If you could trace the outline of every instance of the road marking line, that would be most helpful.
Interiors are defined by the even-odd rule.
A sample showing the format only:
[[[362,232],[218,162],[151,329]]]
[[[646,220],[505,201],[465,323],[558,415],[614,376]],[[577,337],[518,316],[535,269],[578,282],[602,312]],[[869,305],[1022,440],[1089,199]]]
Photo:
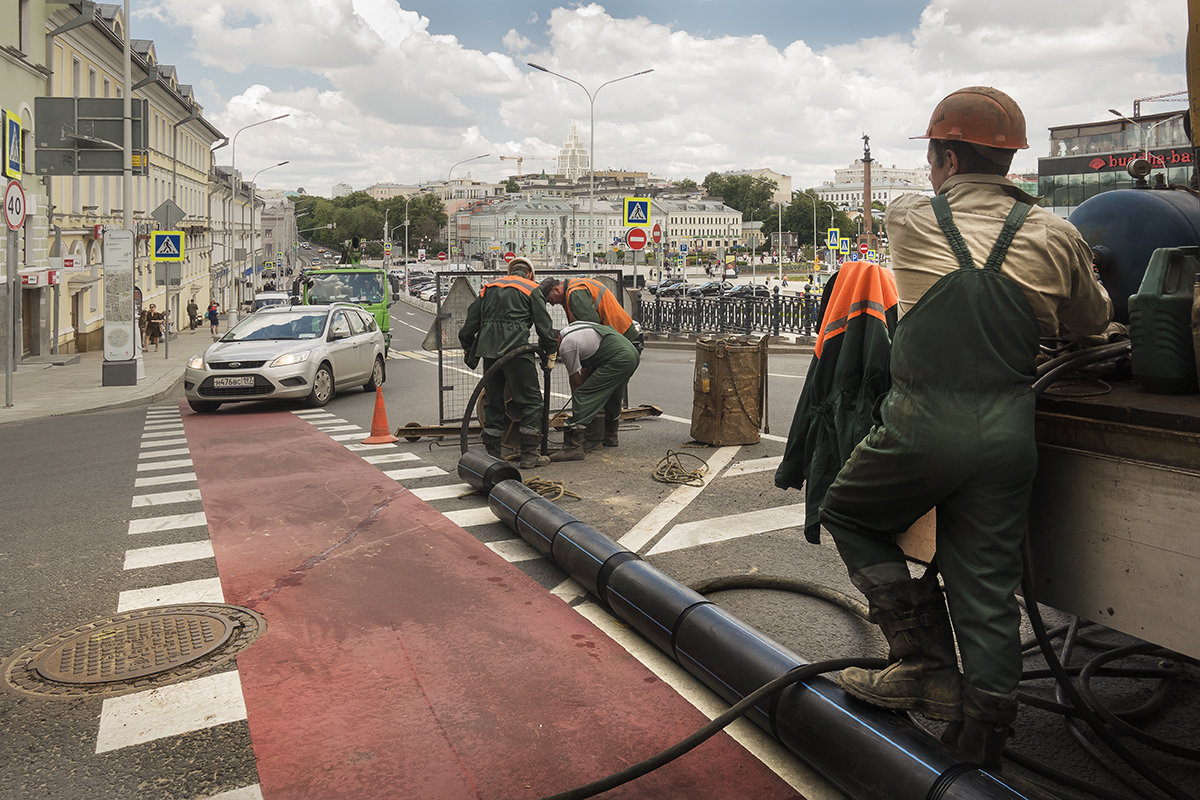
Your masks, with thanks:
[[[123,591],[119,595],[117,612],[121,613],[135,609],[168,605],[198,603],[224,603],[224,597],[219,578],[209,578],[149,588]]]
[[[319,430],[326,433],[331,433],[339,431],[346,431],[351,430],[362,431],[361,425],[353,424],[332,424],[314,423]],[[342,422],[339,420],[330,420],[330,423]]]
[[[138,464],[136,470],[137,472],[188,467],[193,467],[192,459],[184,459],[153,462]]]
[[[176,439],[166,439],[141,443],[141,448],[144,451],[150,448],[156,448],[184,444],[187,442],[186,438],[180,438]]]
[[[144,427],[144,431],[148,432],[152,431],[156,432],[168,430],[175,432],[183,432],[183,426],[181,422],[177,422],[147,423]]]
[[[165,450],[151,451],[143,450],[139,452],[139,459],[151,459],[172,456],[187,455],[190,453],[189,448],[181,448]]]
[[[413,495],[426,502],[443,499],[456,498],[464,494],[475,491],[473,487],[465,483],[458,483],[440,486],[426,487],[411,490]]]
[[[183,431],[179,430],[166,430],[162,431],[152,431],[143,434],[142,440],[144,444],[147,440],[176,436]]]
[[[801,503],[792,505],[775,507],[676,525],[645,554],[656,554],[782,529],[803,526],[805,505]]]
[[[264,800],[259,783],[248,786],[224,792],[204,798],[195,798],[192,800]]]
[[[618,540],[619,545],[637,552],[657,535],[690,503],[733,458],[740,449],[740,446],[728,446],[717,449],[707,461],[708,467],[705,486],[681,486],[670,495]]]
[[[340,434],[329,436],[335,441],[347,441],[360,440],[369,436],[369,432],[362,429],[358,428],[357,432],[344,434]]]
[[[346,449],[353,451],[359,451],[385,449],[394,449],[396,445],[392,443],[374,444],[359,444],[354,444],[346,445]]]
[[[732,466],[724,473],[724,477],[763,472],[777,469],[782,460],[782,456],[775,456],[738,462]]]
[[[97,754],[151,741],[246,719],[246,711],[238,671],[234,669],[229,671],[103,701],[96,747]]]
[[[333,413],[323,409],[301,409],[292,411],[292,413],[303,418],[309,419],[317,417],[328,416],[332,417],[335,416]]]
[[[204,512],[194,512],[182,514],[160,516],[133,520],[129,521],[128,535],[145,533],[181,529],[185,528],[207,526],[207,520]]]
[[[408,479],[438,476],[447,474],[445,470],[435,466],[419,467],[384,471],[383,474],[390,478],[399,482]]]
[[[134,549],[125,552],[124,570],[129,570],[178,562],[215,558],[211,539],[202,541],[190,542]]]
[[[415,453],[401,452],[397,452],[388,454],[362,456],[363,460],[369,463],[377,465],[383,463],[412,461],[417,461],[421,459]]]
[[[486,507],[474,508],[456,511],[444,512],[444,516],[455,524],[463,528],[499,522],[498,518],[493,514],[490,508]]]
[[[193,472],[186,472],[169,475],[153,476],[138,478],[135,479],[135,488],[148,486],[191,481],[196,481],[198,476]]]
[[[489,543],[485,545],[498,555],[510,563],[514,563],[539,559],[542,555],[522,539],[510,539]]]
[[[164,492],[139,495],[134,495],[132,499],[132,508],[188,502],[201,501],[199,489],[169,492]]]

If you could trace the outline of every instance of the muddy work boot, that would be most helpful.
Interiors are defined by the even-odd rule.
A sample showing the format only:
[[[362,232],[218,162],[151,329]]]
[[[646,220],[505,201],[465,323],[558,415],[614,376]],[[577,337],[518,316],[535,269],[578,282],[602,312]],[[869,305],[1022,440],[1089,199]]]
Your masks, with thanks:
[[[962,718],[962,684],[957,662],[954,640],[942,592],[935,580],[926,581],[911,579],[874,587],[866,591],[870,606],[870,619],[881,627],[890,647],[889,660],[894,662],[882,670],[867,670],[853,667],[843,670],[837,682],[850,694],[871,704],[890,709],[914,711],[934,719],[954,722]]]
[[[585,459],[585,430],[581,428],[566,427],[564,431],[564,439],[563,448],[558,452],[552,455],[550,460],[554,462],[573,461],[579,461]]]
[[[496,458],[502,458],[502,436],[494,435],[484,432],[481,437],[485,449],[488,454]]]
[[[962,721],[949,725],[941,740],[953,748],[968,761],[996,773],[1002,769],[1002,754],[1017,712],[1016,692],[1001,694],[978,689],[964,683],[962,687]]]
[[[530,469],[540,466],[544,466],[550,464],[550,457],[540,454],[541,436],[537,434],[522,434],[520,438],[520,460],[518,466],[522,469]]]
[[[604,431],[603,446],[608,447],[619,447],[619,442],[618,433],[620,425],[620,419],[614,420],[605,420],[604,427]]]

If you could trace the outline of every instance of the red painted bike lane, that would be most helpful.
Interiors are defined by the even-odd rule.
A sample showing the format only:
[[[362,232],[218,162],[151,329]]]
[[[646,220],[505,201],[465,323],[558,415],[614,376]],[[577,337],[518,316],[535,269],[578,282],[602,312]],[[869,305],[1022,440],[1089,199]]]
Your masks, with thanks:
[[[466,532],[355,454],[291,413],[193,415],[184,409],[184,421],[226,602],[251,607],[268,620],[264,636],[237,658],[263,795],[268,800],[328,798],[383,798],[512,800],[538,797],[583,784],[643,759],[707,723],[704,716],[600,630]],[[610,798],[796,798],[797,792],[723,733],[683,758],[603,797]]]

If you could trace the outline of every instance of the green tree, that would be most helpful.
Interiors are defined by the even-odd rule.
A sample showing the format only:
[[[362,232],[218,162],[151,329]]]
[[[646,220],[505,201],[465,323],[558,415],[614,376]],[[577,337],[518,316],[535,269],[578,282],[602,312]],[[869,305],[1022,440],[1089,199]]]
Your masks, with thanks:
[[[698,186],[696,182],[690,178],[686,178],[674,183],[677,188],[687,191],[695,190]]]
[[[517,193],[520,191],[520,187],[514,177],[511,177],[506,181],[505,188],[506,193]]]
[[[777,185],[774,181],[766,180],[750,175],[738,175],[724,176],[712,171],[703,181],[706,194],[713,197],[720,197],[726,205],[741,212],[745,218],[762,219],[772,211],[773,205],[771,198],[776,191]]]

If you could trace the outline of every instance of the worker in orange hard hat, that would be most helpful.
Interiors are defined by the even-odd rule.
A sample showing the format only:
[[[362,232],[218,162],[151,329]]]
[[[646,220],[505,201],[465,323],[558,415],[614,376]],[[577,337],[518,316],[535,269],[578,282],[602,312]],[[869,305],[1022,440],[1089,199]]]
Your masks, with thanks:
[[[901,311],[890,355],[891,387],[879,406],[879,421],[855,448],[824,497],[820,522],[832,535],[854,583],[868,598],[872,620],[880,625],[889,644],[891,664],[883,670],[846,669],[838,680],[851,695],[886,708],[911,710],[952,723],[943,739],[972,762],[995,769],[1016,710],[1016,689],[1021,670],[1020,619],[1014,593],[1022,574],[1021,554],[1036,463],[1032,383],[1039,338],[1102,333],[1112,316],[1111,302],[1093,274],[1090,248],[1072,225],[1043,208],[1005,177],[1017,150],[1028,147],[1023,113],[1012,97],[992,87],[967,87],[951,93],[936,106],[924,136],[934,196],[908,194],[891,203],[885,214]],[[914,580],[895,537],[936,507],[936,567]],[[960,675],[954,636],[963,661]]]

